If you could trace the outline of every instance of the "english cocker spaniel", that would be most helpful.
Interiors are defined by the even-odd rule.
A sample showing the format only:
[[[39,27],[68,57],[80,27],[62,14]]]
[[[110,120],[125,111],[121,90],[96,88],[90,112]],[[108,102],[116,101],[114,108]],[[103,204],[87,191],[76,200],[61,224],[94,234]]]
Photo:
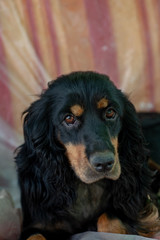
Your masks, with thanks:
[[[39,240],[50,240],[69,239],[71,235],[89,230],[128,234],[138,234],[143,236],[152,237],[160,228],[158,211],[152,200],[150,189],[152,175],[147,165],[147,152],[140,124],[134,106],[122,92],[116,88],[107,76],[93,72],[75,72],[70,74],[61,76],[56,80],[49,83],[48,88],[24,113],[24,144],[19,147],[17,151],[16,161],[20,188],[23,214],[23,224],[20,239]]]

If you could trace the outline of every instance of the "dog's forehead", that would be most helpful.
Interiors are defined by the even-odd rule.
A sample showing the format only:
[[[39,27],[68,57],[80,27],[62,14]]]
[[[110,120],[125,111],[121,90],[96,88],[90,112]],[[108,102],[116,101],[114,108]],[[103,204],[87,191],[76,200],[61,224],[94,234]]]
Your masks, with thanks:
[[[90,84],[86,84],[83,86],[80,85],[80,86],[76,88],[70,86],[68,93],[65,97],[66,102],[72,105],[78,105],[87,107],[92,106],[96,106],[97,109],[106,108],[109,104],[111,102],[117,102],[119,101],[119,97],[117,96],[117,92],[118,90],[116,88],[111,90],[106,87],[93,85],[91,87]]]
[[[100,75],[94,74],[88,74],[84,73],[77,76],[77,75],[73,74],[69,76],[65,77],[62,78],[57,81],[54,82],[57,84],[53,84],[53,89],[56,101],[61,109],[71,109],[72,113],[78,116],[82,115],[84,111],[84,109],[86,110],[89,108],[93,108],[100,109],[105,108],[112,102],[117,103],[118,106],[121,99],[121,93],[109,79],[109,78]]]
[[[65,98],[65,105],[71,106],[73,111],[81,111],[83,107],[94,107],[94,105],[97,109],[106,108],[108,105],[110,101],[111,103],[111,97],[108,96],[102,93],[100,94],[97,93],[93,94],[93,92],[89,94],[81,93],[81,91],[80,91],[76,93],[71,92],[73,93],[68,94]]]

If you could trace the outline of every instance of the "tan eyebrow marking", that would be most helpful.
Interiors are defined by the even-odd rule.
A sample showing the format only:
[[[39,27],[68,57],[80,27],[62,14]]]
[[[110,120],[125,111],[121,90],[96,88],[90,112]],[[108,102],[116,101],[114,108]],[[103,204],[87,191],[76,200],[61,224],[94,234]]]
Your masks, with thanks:
[[[80,116],[83,114],[84,110],[80,105],[76,104],[77,105],[73,105],[70,109],[71,111],[74,115],[79,117]]]
[[[97,107],[98,109],[105,108],[108,106],[108,100],[105,98],[103,98],[97,102]]]

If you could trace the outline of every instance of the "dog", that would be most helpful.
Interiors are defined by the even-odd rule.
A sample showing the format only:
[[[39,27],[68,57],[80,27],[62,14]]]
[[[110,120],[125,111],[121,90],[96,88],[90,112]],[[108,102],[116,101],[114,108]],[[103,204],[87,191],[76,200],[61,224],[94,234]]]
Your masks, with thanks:
[[[154,203],[150,189],[153,174],[147,165],[148,153],[143,136],[140,122],[133,105],[129,100],[111,81],[108,76],[94,72],[73,72],[67,75],[63,75],[48,84],[48,88],[40,95],[39,99],[32,103],[24,113],[24,144],[17,149],[16,161],[19,184],[21,192],[21,200],[23,215],[23,224],[20,239],[39,240],[51,240],[68,239],[74,234],[90,230],[94,231],[127,234],[136,234],[152,238],[160,229],[160,222],[157,208]]]

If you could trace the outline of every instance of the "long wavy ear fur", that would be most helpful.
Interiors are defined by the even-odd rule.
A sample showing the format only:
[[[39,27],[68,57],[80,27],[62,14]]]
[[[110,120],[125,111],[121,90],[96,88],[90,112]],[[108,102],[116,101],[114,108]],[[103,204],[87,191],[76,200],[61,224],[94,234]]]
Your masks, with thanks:
[[[22,200],[22,205],[24,214],[25,224],[30,221],[30,216],[36,220],[41,220],[50,219],[51,208],[53,215],[54,206],[56,205],[56,210],[64,208],[73,199],[71,199],[74,194],[72,187],[73,179],[72,180],[73,175],[68,165],[67,167],[68,162],[65,157],[63,148],[58,141],[55,133],[55,129],[51,114],[53,114],[53,110],[48,98],[44,93],[41,98],[34,102],[24,113],[25,114],[24,121],[24,144],[17,149],[16,161],[18,170],[19,182],[21,188]],[[27,203],[25,203],[25,199],[27,199]],[[29,205],[29,209],[25,208]]]
[[[122,129],[119,136],[119,154],[122,170],[121,176],[118,180],[119,184],[114,183],[114,191],[117,193],[114,201],[114,205],[117,210],[121,212],[122,211],[131,219],[138,219],[138,216],[140,216],[140,212],[146,209],[150,209],[146,207],[149,203],[148,196],[151,196],[150,190],[150,186],[152,179],[153,173],[149,170],[147,162],[148,154],[149,153],[146,147],[140,123],[135,109],[132,103],[128,99],[127,97],[123,96],[124,106],[124,113],[122,119]],[[146,218],[148,219],[149,214],[146,210],[143,215],[143,219],[136,223],[143,232],[143,221]],[[156,222],[149,222],[150,226]],[[146,229],[145,225],[144,229]]]
[[[136,160],[129,163],[131,164],[135,163],[138,164],[144,164],[147,160],[148,151],[145,147],[145,142],[141,127],[140,122],[135,109],[134,105],[126,98],[124,98],[124,113],[122,119],[122,129],[119,138],[120,149],[120,154],[126,159],[134,159]]]

